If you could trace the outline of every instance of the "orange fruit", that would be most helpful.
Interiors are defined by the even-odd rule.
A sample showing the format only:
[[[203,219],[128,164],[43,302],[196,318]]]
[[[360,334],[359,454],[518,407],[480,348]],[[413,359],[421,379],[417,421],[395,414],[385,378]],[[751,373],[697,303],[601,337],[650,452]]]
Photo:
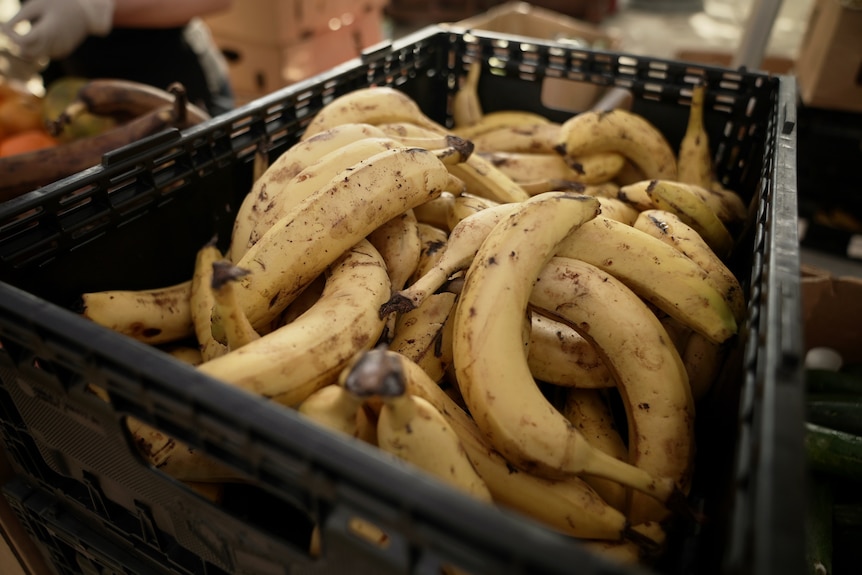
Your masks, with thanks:
[[[0,157],[5,157],[46,148],[50,148],[58,145],[58,140],[43,130],[27,130],[8,136],[0,140]]]

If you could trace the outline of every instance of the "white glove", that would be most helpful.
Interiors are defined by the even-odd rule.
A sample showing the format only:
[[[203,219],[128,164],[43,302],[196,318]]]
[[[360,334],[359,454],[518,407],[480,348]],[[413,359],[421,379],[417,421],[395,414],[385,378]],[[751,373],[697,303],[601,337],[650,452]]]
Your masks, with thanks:
[[[29,0],[24,2],[18,13],[4,26],[6,34],[19,46],[21,57],[33,60],[45,57],[54,59],[66,57],[72,52],[90,35],[104,36],[108,34],[112,27],[114,0]],[[15,31],[16,24],[29,20],[31,26],[29,32],[21,35]]]

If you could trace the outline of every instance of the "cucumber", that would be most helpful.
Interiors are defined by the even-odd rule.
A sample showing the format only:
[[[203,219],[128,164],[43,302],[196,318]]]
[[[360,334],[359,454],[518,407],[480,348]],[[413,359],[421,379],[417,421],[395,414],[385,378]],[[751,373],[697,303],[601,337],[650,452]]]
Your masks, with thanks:
[[[836,371],[825,369],[816,369],[810,368],[805,370],[805,378],[806,392],[811,393],[820,394],[825,393],[854,394],[862,396],[862,375],[855,372],[843,371]]]
[[[862,395],[817,393],[806,396],[806,421],[840,431],[858,435],[862,435]]]
[[[812,471],[818,471],[836,477],[857,481],[862,481],[862,436],[836,430],[806,421],[805,430],[804,448],[809,467]]]
[[[813,473],[809,475],[806,532],[806,572],[812,575],[830,575],[832,571],[833,549],[833,507],[834,503],[830,479],[819,474]]]

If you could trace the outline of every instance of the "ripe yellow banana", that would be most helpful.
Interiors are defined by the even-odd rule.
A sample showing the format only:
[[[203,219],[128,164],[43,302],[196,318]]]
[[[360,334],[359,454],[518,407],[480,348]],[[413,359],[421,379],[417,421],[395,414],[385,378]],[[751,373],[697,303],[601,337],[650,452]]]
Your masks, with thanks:
[[[418,234],[416,217],[412,209],[408,209],[388,221],[370,233],[368,239],[381,255],[386,263],[393,290],[398,290],[403,288],[418,266],[422,248]]]
[[[614,480],[663,501],[679,497],[673,478],[658,476],[592,448],[582,435],[545,398],[530,372],[521,334],[526,310],[537,278],[544,277],[543,269],[565,237],[596,216],[599,206],[593,197],[549,192],[521,203],[518,209],[493,228],[480,247],[468,269],[456,309],[454,329],[454,364],[459,388],[478,426],[492,443],[514,466],[550,477],[563,477],[574,474],[587,474]],[[676,355],[683,378],[681,362]]]
[[[570,326],[539,314],[533,313],[531,319],[531,329],[527,360],[531,373],[538,380],[560,386],[588,389],[598,389],[615,387],[616,383],[613,375],[590,342]]]
[[[697,185],[668,180],[659,180],[652,187],[659,185],[672,188],[683,188],[677,193],[686,195],[690,194],[697,197],[711,209],[722,223],[729,228],[738,226],[744,221],[745,216],[739,217],[739,211],[741,200],[735,205],[731,205],[733,202],[732,197],[737,197],[736,194],[725,194],[715,191],[710,188],[705,188]]]
[[[420,242],[421,248],[419,261],[413,275],[408,279],[408,284],[412,284],[434,267],[443,255],[446,246],[448,242],[448,231],[426,223],[417,222],[417,232]]]
[[[721,183],[716,181],[709,186],[708,190],[717,195],[722,199],[725,213],[730,214],[733,222],[743,222],[748,218],[749,208],[738,193],[730,189],[724,187]]]
[[[445,416],[458,435],[473,465],[488,487],[495,502],[523,513],[558,531],[574,537],[611,540],[631,540],[647,546],[662,539],[664,535],[654,526],[630,526],[623,514],[608,505],[579,477],[570,477],[557,481],[548,480],[514,467],[496,450],[492,447],[471,417],[433,380],[416,364],[390,350],[373,349],[367,354],[386,354],[392,358],[378,358],[375,363],[388,366],[397,361],[406,377],[408,393],[427,399]]]
[[[322,295],[309,310],[293,321],[236,350],[200,365],[199,370],[221,380],[289,406],[297,405],[317,389],[336,380],[340,371],[359,351],[374,346],[382,332],[384,323],[378,313],[381,305],[391,296],[389,279],[382,257],[367,240],[362,239],[337,258],[331,266]]]
[[[640,168],[648,179],[661,178],[676,179],[677,173],[676,155],[661,131],[644,117],[636,113],[621,109],[617,109],[606,112],[586,111],[571,117],[562,124],[558,142],[558,151],[566,157],[573,158],[597,152],[618,152]]]
[[[168,355],[170,355],[189,365],[196,366],[202,363],[204,359],[200,349],[197,347],[192,347],[188,345],[176,344],[171,344],[162,348]]]
[[[601,206],[601,214],[608,218],[627,225],[633,225],[637,218],[640,212],[629,204],[615,197],[594,196],[598,199]]]
[[[484,112],[480,119],[472,125],[462,127],[456,126],[451,130],[454,134],[467,139],[472,139],[496,129],[507,127],[526,126],[531,126],[539,124],[550,124],[551,122],[548,118],[540,114],[522,110],[507,109],[488,112]]]
[[[684,222],[696,230],[717,256],[723,260],[727,259],[734,248],[734,240],[727,228],[722,222],[714,210],[699,196],[687,189],[680,186],[666,185],[663,181],[658,180],[646,190],[655,207],[675,214]]]
[[[684,365],[688,374],[693,396],[696,402],[701,401],[707,394],[718,377],[728,353],[727,346],[710,341],[699,334],[692,334],[681,354]]]
[[[374,155],[350,167],[296,205],[249,249],[236,265],[250,271],[242,284],[240,296],[245,312],[253,326],[260,328],[272,322],[298,294],[330,264],[348,249],[381,225],[401,213],[438,196],[444,191],[460,190],[462,185],[433,152],[419,148],[395,148]]]
[[[467,192],[499,203],[518,202],[531,197],[520,185],[489,161],[478,154],[472,154],[465,162],[449,165],[450,172],[464,182]]]
[[[213,311],[215,307],[215,300],[211,286],[213,274],[213,263],[222,259],[223,255],[213,240],[198,250],[192,280],[190,299],[190,311],[193,322],[195,335],[203,360],[208,360],[223,354],[228,350],[223,342],[223,334],[219,334],[218,338],[213,336]]]
[[[338,431],[352,437],[359,437],[358,414],[363,403],[363,399],[349,392],[342,386],[336,383],[322,387],[312,393],[297,406],[297,411],[318,424],[332,430]]]
[[[227,347],[228,352],[236,350],[260,338],[260,334],[252,326],[245,314],[237,296],[236,283],[249,272],[224,260],[219,260],[212,263],[211,291],[214,302],[213,321],[218,323],[224,336],[223,344]]]
[[[680,143],[678,155],[678,181],[708,188],[714,179],[714,170],[709,139],[704,123],[704,103],[706,88],[704,84],[697,84],[692,89],[692,93],[688,121],[685,133]]]
[[[178,341],[194,334],[190,302],[192,282],[191,279],[163,288],[135,290],[110,290],[82,293],[80,307],[82,316],[98,324],[139,341],[153,345]]]
[[[588,263],[570,258],[554,257],[541,271],[530,296],[530,303],[537,313],[545,313],[572,326],[591,341],[614,375],[625,407],[628,431],[629,464],[651,477],[669,480],[684,492],[689,487],[694,458],[694,403],[686,372],[681,359],[662,325],[643,300],[613,276]],[[648,490],[639,489],[631,493],[628,516],[633,523],[665,519],[669,511],[659,501],[668,497]]]
[[[453,274],[467,269],[481,244],[494,226],[518,208],[518,204],[512,203],[498,205],[475,211],[461,219],[450,232],[447,242],[436,265],[405,288],[396,292],[390,300],[383,306],[381,313],[386,314],[396,311],[404,313],[421,305],[424,300],[439,289]]]
[[[426,115],[412,98],[400,90],[385,86],[371,86],[353,90],[338,96],[324,105],[314,116],[301,136],[303,140],[337,125],[347,123],[366,123],[374,125],[387,123],[410,122],[439,134],[447,133],[446,129]]]
[[[556,153],[555,148],[559,140],[560,124],[552,122],[543,122],[524,125],[504,126],[496,128],[470,138],[474,145],[474,151],[478,153],[513,152],[526,153]]]
[[[483,109],[478,94],[478,87],[482,66],[481,60],[475,60],[467,67],[467,73],[453,97],[452,106],[453,120],[455,128],[460,128],[474,125],[480,121],[483,115]]]
[[[567,159],[554,152],[533,153],[519,152],[480,152],[480,154],[517,183],[532,182],[544,179],[577,182],[590,185],[611,181],[622,168],[625,158],[616,152],[606,152],[587,155],[574,159]]]
[[[634,223],[634,227],[674,247],[696,263],[703,269],[714,288],[724,297],[731,309],[738,324],[743,321],[746,311],[745,295],[742,286],[734,274],[712,250],[699,234],[690,226],[686,224],[675,214],[662,210],[647,210],[641,212]]]
[[[600,215],[571,233],[559,246],[557,255],[585,261],[612,274],[640,296],[685,325],[717,342],[725,341],[737,333],[738,326],[731,308],[724,295],[715,290],[702,268],[678,250],[643,231]]]
[[[628,461],[628,450],[615,422],[612,412],[600,390],[569,388],[566,393],[561,412],[584,436],[591,445],[623,461]],[[600,478],[585,476],[584,480],[606,501],[614,508],[626,512],[627,490],[620,483]]]
[[[281,154],[269,165],[260,178],[255,179],[250,191],[245,197],[239,207],[234,222],[231,243],[226,257],[235,263],[246,249],[252,231],[257,225],[257,220],[268,212],[270,203],[283,187],[285,182],[290,182],[303,170],[329,153],[340,149],[352,143],[369,138],[382,138],[386,135],[374,126],[363,123],[348,123],[335,126],[303,141],[295,143]]]
[[[434,381],[441,381],[452,361],[451,348],[443,346],[443,333],[446,323],[454,308],[456,297],[454,293],[444,291],[427,296],[415,309],[399,314],[395,325],[394,336],[388,345],[389,349],[398,352],[419,365]]]

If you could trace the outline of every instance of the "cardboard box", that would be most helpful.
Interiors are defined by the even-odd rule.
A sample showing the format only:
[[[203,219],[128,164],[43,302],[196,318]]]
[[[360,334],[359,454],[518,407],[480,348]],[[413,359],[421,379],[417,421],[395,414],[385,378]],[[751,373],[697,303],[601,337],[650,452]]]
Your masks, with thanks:
[[[233,2],[230,9],[209,16],[205,19],[214,36],[229,38],[235,41],[250,42],[261,45],[278,46],[292,45],[306,40],[313,35],[329,31],[348,15],[355,15],[371,11],[382,10],[389,0],[366,0],[359,2],[352,0],[244,0]]]
[[[482,30],[579,45],[593,49],[614,51],[619,49],[620,38],[596,26],[558,12],[520,1],[512,1],[494,7],[481,14],[446,25],[454,29],[463,30]],[[547,78],[543,81],[542,92],[542,103],[547,107],[574,113],[587,109],[602,96],[605,90],[600,86],[571,79],[555,78]]]
[[[382,8],[378,8],[355,14],[346,12],[339,20],[338,25],[330,29],[307,36],[303,40],[287,45],[276,45],[213,33],[214,40],[225,56],[228,62],[231,85],[240,104],[272,92],[283,87],[323,72],[361,54],[362,50],[383,40]]]
[[[824,346],[833,348],[840,353],[845,364],[862,363],[862,278],[849,276],[835,276],[827,270],[804,264],[801,269],[802,310],[806,351],[811,348]]]
[[[801,44],[797,60],[796,73],[801,98],[804,104],[812,107],[857,112],[862,112],[862,10],[847,7],[837,0],[815,0],[806,32]]]

